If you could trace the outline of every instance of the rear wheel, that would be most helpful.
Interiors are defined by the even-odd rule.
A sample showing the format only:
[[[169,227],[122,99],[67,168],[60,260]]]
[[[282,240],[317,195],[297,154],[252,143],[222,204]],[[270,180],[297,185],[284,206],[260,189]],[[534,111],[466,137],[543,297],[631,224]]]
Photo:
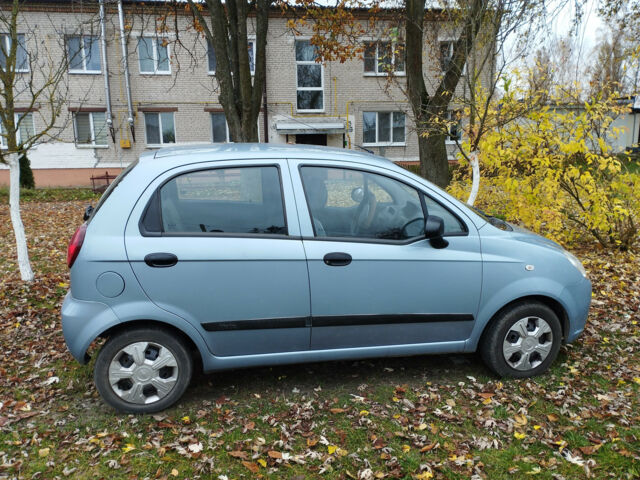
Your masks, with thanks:
[[[122,331],[112,336],[105,344],[99,353],[95,364],[94,379],[98,390],[105,402],[121,412],[134,413],[151,413],[165,409],[177,401],[187,388],[192,374],[192,359],[187,345],[179,338],[163,329],[148,327]]]
[[[560,322],[554,311],[544,304],[532,302],[523,302],[515,305],[498,314],[489,327],[480,344],[480,353],[487,366],[500,376],[519,378],[524,378],[538,375],[546,371],[557,356],[560,348],[562,332]]]

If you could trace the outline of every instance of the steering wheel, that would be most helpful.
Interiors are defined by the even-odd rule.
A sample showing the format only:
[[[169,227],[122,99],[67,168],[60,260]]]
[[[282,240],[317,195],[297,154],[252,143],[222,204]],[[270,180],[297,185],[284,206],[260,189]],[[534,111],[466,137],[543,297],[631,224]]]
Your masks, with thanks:
[[[358,206],[350,227],[350,232],[352,236],[356,236],[371,225],[375,213],[377,202],[375,197],[372,193],[368,192]]]

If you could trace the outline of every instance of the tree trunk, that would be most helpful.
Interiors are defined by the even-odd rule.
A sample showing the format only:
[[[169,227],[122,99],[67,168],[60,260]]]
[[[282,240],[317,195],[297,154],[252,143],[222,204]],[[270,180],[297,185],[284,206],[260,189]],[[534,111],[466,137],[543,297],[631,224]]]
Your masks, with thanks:
[[[22,281],[29,282],[34,281],[34,274],[31,268],[28,251],[25,232],[20,211],[20,167],[18,153],[8,155],[8,162],[10,170],[10,193],[9,197],[10,211],[10,215],[16,241],[17,258]]]
[[[472,187],[468,199],[466,203],[471,206],[473,206],[475,202],[479,190],[480,178],[480,174],[478,152],[477,150],[473,150],[470,155],[469,158],[472,169]]]
[[[445,136],[442,134],[433,133],[427,136],[423,135],[418,135],[418,141],[420,161],[420,170],[422,176],[442,188],[446,188],[449,182],[449,175],[448,160],[445,141]]]

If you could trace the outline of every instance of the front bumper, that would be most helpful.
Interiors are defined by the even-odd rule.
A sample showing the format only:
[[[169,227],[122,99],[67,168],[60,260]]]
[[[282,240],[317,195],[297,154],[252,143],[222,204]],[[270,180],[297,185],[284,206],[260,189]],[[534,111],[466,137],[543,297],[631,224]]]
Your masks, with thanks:
[[[565,343],[572,343],[582,333],[585,327],[591,301],[592,291],[591,281],[585,277],[581,282],[569,286],[564,289],[561,296],[567,303],[567,310],[569,321],[568,329],[565,336]]]
[[[61,309],[63,335],[68,349],[75,359],[82,364],[86,364],[89,359],[87,352],[89,346],[99,333],[105,330],[110,326],[118,322],[118,318],[109,306],[101,302],[85,301],[76,299],[72,297],[71,292],[67,292]]]

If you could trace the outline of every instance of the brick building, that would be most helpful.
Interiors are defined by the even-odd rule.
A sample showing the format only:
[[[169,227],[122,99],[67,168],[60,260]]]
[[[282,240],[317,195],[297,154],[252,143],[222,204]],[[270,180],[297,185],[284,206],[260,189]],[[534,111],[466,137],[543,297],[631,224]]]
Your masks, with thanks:
[[[218,96],[215,75],[215,54],[203,37],[194,32],[190,15],[179,11],[173,24],[178,28],[159,35],[157,21],[163,7],[161,3],[125,2],[122,6],[122,29],[117,3],[106,1],[105,34],[102,39],[97,3],[41,1],[22,3],[19,25],[25,29],[20,42],[26,56],[33,50],[46,48],[49,56],[70,59],[65,85],[66,105],[60,119],[61,131],[55,139],[32,148],[29,156],[38,186],[58,185],[65,186],[89,185],[91,175],[115,174],[145,151],[173,144],[191,144],[229,141],[226,124]],[[402,55],[384,56],[383,51],[399,51],[388,37],[389,22],[379,21],[369,37],[363,38],[366,48],[363,57],[344,62],[316,63],[309,37],[294,35],[280,11],[273,10],[270,14],[266,56],[266,108],[261,111],[259,122],[260,141],[322,144],[343,148],[364,148],[399,162],[418,162],[417,137],[405,95],[406,82]],[[425,33],[426,55],[423,69],[428,86],[435,87],[454,36],[451,27],[434,18]],[[37,128],[41,111],[35,110],[19,114],[31,116],[22,128]],[[8,171],[0,166],[0,184],[8,183]],[[124,46],[131,85],[127,89]],[[16,106],[27,104],[26,97],[19,97]],[[462,81],[457,94],[465,95]],[[113,128],[109,129],[109,102]],[[251,52],[254,47],[251,36],[248,47]],[[367,22],[363,12],[361,21]]]

